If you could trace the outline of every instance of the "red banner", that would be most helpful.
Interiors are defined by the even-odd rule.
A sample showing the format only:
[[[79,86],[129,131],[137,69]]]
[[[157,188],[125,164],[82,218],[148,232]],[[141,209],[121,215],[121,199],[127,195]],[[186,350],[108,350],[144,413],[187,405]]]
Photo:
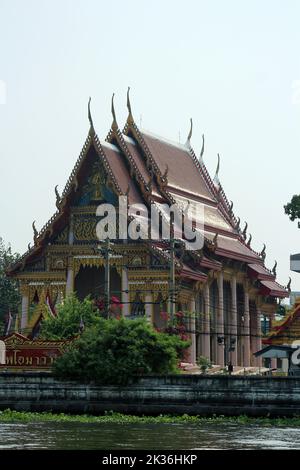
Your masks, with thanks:
[[[71,342],[69,341],[51,341],[35,339],[36,340],[31,340],[24,336],[17,333],[1,338],[4,342],[6,347],[6,364],[0,365],[0,370],[4,369],[31,370],[29,369],[38,370],[38,369],[45,370],[50,369],[56,357],[61,356]]]

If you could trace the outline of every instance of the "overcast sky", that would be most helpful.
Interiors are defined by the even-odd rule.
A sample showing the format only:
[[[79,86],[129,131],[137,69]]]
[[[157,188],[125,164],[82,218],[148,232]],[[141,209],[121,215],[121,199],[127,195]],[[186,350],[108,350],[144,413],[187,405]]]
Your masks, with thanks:
[[[34,219],[39,230],[55,210],[54,188],[56,184],[62,189],[79,154],[88,131],[87,106],[88,97],[92,96],[92,111],[96,130],[100,138],[104,139],[111,125],[110,103],[112,92],[116,93],[115,102],[119,126],[123,125],[126,118],[126,89],[131,86],[132,105],[137,124],[172,140],[185,142],[189,127],[189,118],[193,116],[194,128],[192,144],[197,154],[200,150],[202,132],[206,138],[205,161],[209,170],[214,174],[218,151],[221,156],[220,180],[242,223],[247,219],[253,238],[252,247],[260,252],[264,242],[267,246],[267,266],[271,268],[278,260],[278,280],[286,286],[289,274],[289,255],[300,251],[299,228],[284,215],[283,206],[293,194],[300,193],[300,53],[300,1],[183,0],[98,0],[0,0],[0,159],[1,209],[0,234],[16,251],[23,252],[32,238],[31,224]],[[300,290],[300,275],[293,274],[292,290]]]

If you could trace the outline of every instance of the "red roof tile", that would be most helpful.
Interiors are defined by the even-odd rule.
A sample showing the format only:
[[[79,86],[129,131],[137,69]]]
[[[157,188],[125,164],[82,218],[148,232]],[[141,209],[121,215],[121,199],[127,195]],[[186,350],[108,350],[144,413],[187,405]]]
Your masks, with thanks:
[[[103,151],[107,157],[107,161],[120,187],[121,191],[125,194],[129,185],[130,189],[128,196],[128,201],[130,204],[137,203],[143,203],[143,200],[137,188],[135,183],[132,179],[126,166],[124,157],[117,147],[111,144],[105,143],[101,143]]]
[[[178,188],[203,197],[210,200],[214,200],[203,179],[199,173],[191,156],[187,147],[170,143],[158,137],[152,136],[146,133],[142,133],[142,136],[162,174],[163,174],[168,166],[168,187]]]

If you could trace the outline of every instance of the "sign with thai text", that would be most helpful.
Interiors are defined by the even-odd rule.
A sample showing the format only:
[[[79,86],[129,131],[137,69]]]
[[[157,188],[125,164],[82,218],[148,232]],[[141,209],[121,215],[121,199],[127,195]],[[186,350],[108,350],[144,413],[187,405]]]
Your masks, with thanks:
[[[32,340],[18,333],[13,333],[13,334],[3,338],[6,348],[6,357],[5,364],[0,365],[0,370],[10,368],[20,370],[40,369],[43,370],[51,369],[54,360],[64,352],[70,343],[69,341],[56,341],[40,340],[38,339]]]

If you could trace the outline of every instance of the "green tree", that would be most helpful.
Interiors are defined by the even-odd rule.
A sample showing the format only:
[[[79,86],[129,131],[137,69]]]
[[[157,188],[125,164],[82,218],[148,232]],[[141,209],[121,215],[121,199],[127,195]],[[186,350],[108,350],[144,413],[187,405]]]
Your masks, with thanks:
[[[101,322],[101,319],[93,301],[88,297],[81,302],[77,299],[76,294],[68,295],[63,303],[56,308],[57,316],[54,318],[46,315],[42,322],[39,337],[43,339],[55,340],[66,339],[70,339],[78,335],[81,329],[86,329]]]
[[[14,263],[19,259],[20,255],[13,252],[10,245],[6,246],[2,238],[0,236],[0,325],[2,325],[5,317],[9,310],[13,313],[17,312],[20,301],[20,297],[18,287],[18,283],[15,279],[10,278],[6,275],[6,271],[10,265]]]
[[[288,203],[284,206],[285,214],[287,214],[292,222],[293,221],[296,219],[300,219],[300,195],[294,195],[289,203]]]
[[[93,381],[103,384],[126,384],[129,378],[137,374],[147,374],[151,373],[162,374],[174,373],[178,372],[179,355],[189,344],[176,336],[156,332],[145,319],[129,320],[123,318],[119,320],[113,319],[106,320],[102,319],[84,330],[80,338],[74,342],[66,353],[54,362],[54,371],[57,376],[85,381]]]

